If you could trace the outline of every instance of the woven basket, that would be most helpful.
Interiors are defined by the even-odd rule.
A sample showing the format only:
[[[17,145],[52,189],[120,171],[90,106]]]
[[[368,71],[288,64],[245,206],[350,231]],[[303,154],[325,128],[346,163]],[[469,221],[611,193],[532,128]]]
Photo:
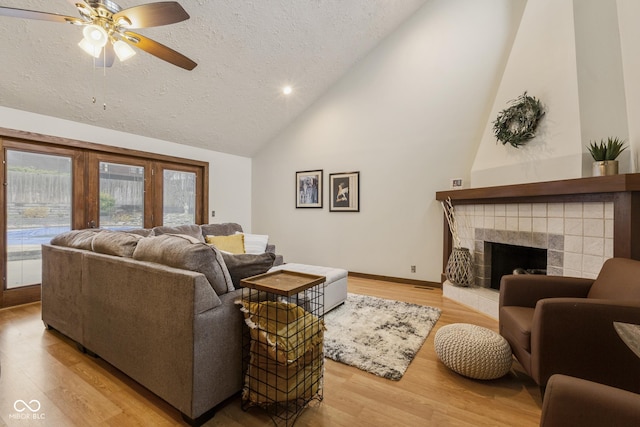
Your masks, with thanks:
[[[474,279],[472,257],[468,248],[457,247],[452,250],[445,269],[445,274],[448,280],[453,284],[457,286],[466,287],[473,285]]]
[[[500,335],[493,331],[476,325],[466,324],[452,324],[441,327],[437,332],[434,339],[436,354],[447,367],[457,373],[470,378],[484,380],[500,378],[510,371],[512,363],[512,353],[508,342]]]

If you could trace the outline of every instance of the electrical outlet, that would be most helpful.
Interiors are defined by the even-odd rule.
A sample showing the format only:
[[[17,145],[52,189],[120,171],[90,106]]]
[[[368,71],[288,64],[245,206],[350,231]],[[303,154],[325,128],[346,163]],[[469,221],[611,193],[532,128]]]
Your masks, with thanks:
[[[214,217],[215,217],[215,210],[212,210],[211,212],[211,216]]]
[[[416,272],[416,267],[417,266],[413,265],[411,267],[411,272],[414,273]]]

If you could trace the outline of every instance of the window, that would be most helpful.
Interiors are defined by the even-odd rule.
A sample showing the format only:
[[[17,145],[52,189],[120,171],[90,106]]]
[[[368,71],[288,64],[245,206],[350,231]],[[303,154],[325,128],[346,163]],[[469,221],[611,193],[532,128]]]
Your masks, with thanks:
[[[200,223],[207,219],[208,201],[208,163],[204,162],[94,144],[48,136],[24,133],[0,128],[0,142],[3,158],[0,168],[4,181],[0,198],[5,214],[0,220],[5,238],[0,241],[0,247],[3,283],[0,289],[0,307],[38,300],[40,295],[41,269],[40,245],[49,242],[53,236],[68,230],[97,227],[111,229],[149,228],[159,225],[174,225]]]
[[[5,228],[6,242],[6,290],[41,283],[41,244],[49,242],[54,235],[71,229],[72,197],[72,157],[62,156],[7,149],[5,153],[6,169],[6,224]]]

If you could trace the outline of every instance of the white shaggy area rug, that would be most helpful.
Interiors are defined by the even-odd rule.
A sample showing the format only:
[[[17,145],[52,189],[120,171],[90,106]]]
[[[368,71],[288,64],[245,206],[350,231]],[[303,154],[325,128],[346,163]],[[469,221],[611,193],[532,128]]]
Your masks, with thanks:
[[[325,357],[363,370],[391,380],[400,380],[440,316],[441,310],[437,308],[349,293],[345,303],[324,316],[326,329],[324,339]]]

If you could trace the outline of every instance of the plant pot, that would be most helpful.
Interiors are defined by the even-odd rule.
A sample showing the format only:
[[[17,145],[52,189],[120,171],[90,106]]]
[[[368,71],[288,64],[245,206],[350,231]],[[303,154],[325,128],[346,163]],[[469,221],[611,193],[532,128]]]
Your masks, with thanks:
[[[618,160],[610,160],[608,161],[596,161],[593,163],[592,174],[594,176],[599,176],[618,175]]]
[[[468,248],[454,247],[446,265],[445,272],[446,278],[455,286],[467,287],[472,285],[474,280],[472,257]]]

